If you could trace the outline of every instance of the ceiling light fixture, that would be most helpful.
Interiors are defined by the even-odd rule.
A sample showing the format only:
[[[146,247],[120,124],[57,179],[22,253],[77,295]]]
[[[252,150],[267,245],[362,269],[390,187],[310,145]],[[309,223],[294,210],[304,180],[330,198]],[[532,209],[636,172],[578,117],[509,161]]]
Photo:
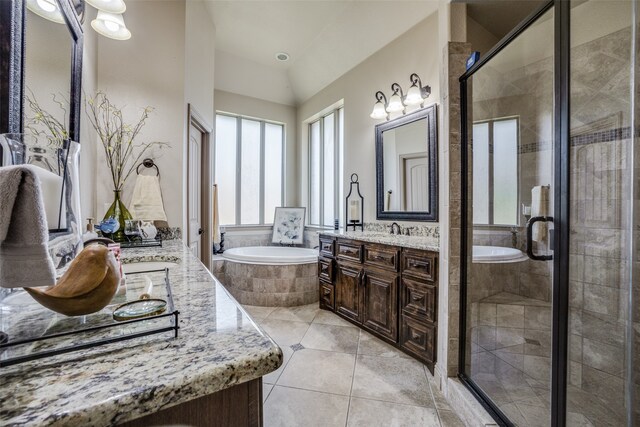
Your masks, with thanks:
[[[430,96],[431,90],[430,85],[423,86],[420,77],[415,73],[410,74],[410,80],[412,84],[405,96],[401,87],[398,83],[393,83],[391,87],[392,94],[388,101],[383,93],[379,91],[375,94],[376,102],[370,117],[374,119],[379,119],[388,118],[387,113],[405,113],[405,106],[418,106],[422,107],[425,100]]]
[[[126,5],[123,0],[85,0],[87,4],[88,4],[99,10],[106,12],[118,14],[123,14],[126,10]]]
[[[404,95],[401,86],[397,83],[393,83],[391,87],[393,93],[389,100],[386,110],[387,112],[392,113],[403,112],[405,108],[403,101]]]
[[[284,62],[289,60],[290,58],[289,54],[285,52],[278,52],[277,54],[276,52],[275,58],[279,61]]]
[[[65,21],[58,4],[56,0],[27,0],[27,8],[34,13],[41,17],[56,23],[65,24]]]
[[[410,80],[412,84],[408,91],[405,99],[404,104],[408,106],[413,106],[422,104],[425,100],[431,93],[431,89],[428,85],[423,87],[420,77],[415,73],[410,75]]]
[[[382,91],[377,91],[375,95],[377,101],[374,105],[374,107],[370,116],[371,118],[376,119],[383,119],[387,118],[386,106],[387,102],[386,97]]]
[[[131,32],[126,27],[122,15],[120,14],[111,13],[98,10],[97,17],[91,23],[92,28],[101,35],[116,40],[128,40],[131,36]]]

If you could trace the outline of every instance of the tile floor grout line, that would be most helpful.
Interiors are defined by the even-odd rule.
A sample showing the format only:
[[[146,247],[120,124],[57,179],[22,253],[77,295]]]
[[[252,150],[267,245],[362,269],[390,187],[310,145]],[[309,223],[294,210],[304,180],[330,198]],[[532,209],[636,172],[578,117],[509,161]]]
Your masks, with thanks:
[[[351,397],[348,395],[323,391],[320,391],[306,388],[298,387],[296,387],[288,385],[274,384],[274,387],[279,387],[298,390],[307,391],[315,393],[324,394],[333,396],[344,397]]]
[[[433,404],[436,411],[436,414],[438,418],[438,421],[441,427],[442,427],[443,423],[442,422],[442,418],[440,414],[440,410],[437,405],[435,400],[435,396],[433,391],[433,387],[427,373],[426,365],[423,365],[423,370],[425,374],[427,381]]]
[[[358,335],[358,341],[356,347],[356,351],[354,359],[354,365],[352,375],[352,379],[350,388],[349,393],[349,401],[347,409],[347,416],[345,422],[345,427],[347,427],[348,422],[351,403],[353,397],[352,392],[353,394],[353,386],[355,379],[355,372],[357,364],[358,358],[358,353],[360,341],[360,339],[362,335],[362,330],[359,330]]]

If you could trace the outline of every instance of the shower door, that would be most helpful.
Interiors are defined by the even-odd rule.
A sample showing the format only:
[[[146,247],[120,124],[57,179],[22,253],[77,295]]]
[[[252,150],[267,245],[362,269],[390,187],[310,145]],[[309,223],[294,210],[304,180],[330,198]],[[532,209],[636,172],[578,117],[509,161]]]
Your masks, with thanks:
[[[634,2],[630,1],[579,0],[551,2],[528,18],[461,78],[463,183],[461,271],[461,326],[460,377],[501,425],[536,426],[633,426],[638,405],[634,339],[640,328],[632,259],[637,260],[632,230],[639,229],[633,202],[634,173],[640,164],[634,162],[634,100],[632,88],[635,56]]]

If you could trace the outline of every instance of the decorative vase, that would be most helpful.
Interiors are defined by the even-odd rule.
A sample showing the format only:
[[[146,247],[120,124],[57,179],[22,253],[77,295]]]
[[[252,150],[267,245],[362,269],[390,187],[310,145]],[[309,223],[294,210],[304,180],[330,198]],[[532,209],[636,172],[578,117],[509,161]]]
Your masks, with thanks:
[[[124,232],[126,223],[124,221],[133,219],[131,214],[123,203],[120,198],[121,191],[114,190],[114,200],[110,207],[105,214],[104,220],[111,218],[113,218],[117,220],[119,224],[119,228],[110,236],[115,242],[124,242],[128,240]]]

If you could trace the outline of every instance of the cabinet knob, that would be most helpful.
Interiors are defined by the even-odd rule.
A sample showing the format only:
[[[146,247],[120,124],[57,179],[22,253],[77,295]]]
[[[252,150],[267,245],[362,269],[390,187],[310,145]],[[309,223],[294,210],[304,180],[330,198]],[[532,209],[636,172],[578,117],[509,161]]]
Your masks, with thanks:
[[[411,297],[412,300],[416,302],[421,301],[424,299],[424,295],[422,295],[412,294]]]

